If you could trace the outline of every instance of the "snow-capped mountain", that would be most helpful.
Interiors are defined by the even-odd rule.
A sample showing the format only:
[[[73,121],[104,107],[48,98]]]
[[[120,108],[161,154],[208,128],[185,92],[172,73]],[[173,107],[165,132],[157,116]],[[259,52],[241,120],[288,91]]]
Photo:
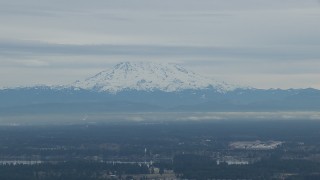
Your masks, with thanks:
[[[219,82],[212,79],[201,76],[176,64],[162,63],[138,62],[123,62],[114,66],[112,69],[101,72],[92,77],[88,78],[83,81],[77,81],[71,85],[72,87],[90,90],[95,90],[101,92],[105,92],[116,93],[125,90],[150,91],[160,90],[166,92],[174,92],[188,90],[206,89],[210,88],[214,89],[218,92],[224,93],[234,89],[236,87],[223,82]]]
[[[175,64],[135,62],[137,63],[124,62],[116,65],[109,70],[103,71],[92,77],[64,86],[39,86],[12,88],[0,90],[0,114],[37,113],[75,113],[90,112],[94,113],[99,112],[136,112],[177,111],[195,111],[199,112],[204,111],[251,111],[320,111],[320,90],[310,88],[308,89],[291,89],[287,90],[275,89],[270,89],[266,90],[229,85],[223,82],[219,82],[202,76]]]

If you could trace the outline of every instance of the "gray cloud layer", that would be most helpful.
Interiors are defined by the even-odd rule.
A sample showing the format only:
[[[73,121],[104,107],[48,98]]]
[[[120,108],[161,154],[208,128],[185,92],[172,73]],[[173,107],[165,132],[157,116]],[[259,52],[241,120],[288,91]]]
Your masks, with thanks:
[[[112,44],[96,44],[92,45],[88,44],[59,44],[38,42],[26,41],[0,41],[0,53],[4,56],[18,55],[45,56],[55,55],[66,56],[72,56],[83,55],[87,56],[94,55],[102,56],[123,55],[136,56],[134,55],[145,56],[178,56],[182,57],[186,56],[201,57],[237,58],[242,59],[267,60],[271,61],[278,60],[289,61],[301,60],[320,59],[320,46],[285,46],[251,47],[242,46],[242,47],[226,47],[192,46],[166,45],[148,45],[130,44],[126,45]]]
[[[320,3],[316,0],[269,0],[232,0],[228,1],[220,0],[177,0],[173,1],[165,0],[142,0],[136,1],[124,0],[88,1],[84,0],[56,1],[43,0],[9,1],[0,0],[0,87],[43,83],[48,84],[67,83],[82,78],[109,67],[120,61],[163,61],[179,63],[206,75],[232,82],[265,88],[278,87],[284,88],[297,87],[311,87],[320,88],[319,80],[320,50]]]

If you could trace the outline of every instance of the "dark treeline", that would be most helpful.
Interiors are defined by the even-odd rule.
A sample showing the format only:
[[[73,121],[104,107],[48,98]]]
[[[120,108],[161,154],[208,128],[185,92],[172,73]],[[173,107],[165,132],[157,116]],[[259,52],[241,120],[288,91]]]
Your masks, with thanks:
[[[148,174],[149,170],[146,165],[132,164],[111,164],[91,162],[79,161],[75,161],[73,162],[69,162],[53,164],[47,164],[49,163],[34,165],[10,165],[0,166],[0,179],[7,180],[35,180],[39,179],[58,180],[84,180],[109,178],[113,175],[117,175],[114,177],[120,177],[125,174]]]
[[[28,165],[0,165],[0,179],[101,179],[134,177],[136,180],[139,175],[157,173],[164,177],[171,177],[172,173],[178,178],[197,179],[319,179],[320,165],[320,122],[313,121],[242,121],[204,121],[194,122],[190,121],[150,122],[89,123],[75,125],[47,126],[0,126],[0,161],[40,161],[40,164]],[[234,142],[251,141],[278,141],[284,143],[277,148],[268,150],[244,149],[238,149],[230,147],[230,143]],[[229,165],[224,161],[229,158],[235,161],[241,159],[248,160],[249,164],[245,165]],[[112,164],[113,161],[119,161],[120,163]],[[222,161],[218,165],[217,160]]]

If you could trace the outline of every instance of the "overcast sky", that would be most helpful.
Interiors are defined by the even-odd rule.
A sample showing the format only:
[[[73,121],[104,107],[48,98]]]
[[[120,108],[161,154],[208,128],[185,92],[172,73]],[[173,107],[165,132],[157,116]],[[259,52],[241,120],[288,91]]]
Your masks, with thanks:
[[[304,88],[311,87],[320,89],[320,0],[112,0],[4,0],[0,0],[0,87],[21,86],[39,84],[65,84],[94,75],[100,71],[109,68],[122,61],[141,61],[170,62],[180,64],[189,69],[207,76],[233,83],[260,88]]]

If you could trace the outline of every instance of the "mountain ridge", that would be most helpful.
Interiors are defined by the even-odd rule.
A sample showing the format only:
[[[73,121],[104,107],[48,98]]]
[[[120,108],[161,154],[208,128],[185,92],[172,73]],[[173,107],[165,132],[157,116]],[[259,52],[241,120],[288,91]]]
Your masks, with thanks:
[[[125,90],[132,90],[151,91],[160,90],[166,92],[174,92],[189,89],[206,89],[210,88],[223,93],[237,88],[233,85],[228,84],[224,82],[219,82],[209,78],[200,75],[188,70],[181,66],[176,64],[168,63],[133,62],[123,62],[116,65],[110,70],[106,70],[99,73],[82,81],[77,81],[71,85],[71,87],[96,90],[102,92],[107,92],[116,93]]]
[[[129,62],[117,64],[113,69],[100,72],[94,76],[68,85],[52,86],[43,85],[28,87],[10,88],[0,90],[0,113],[13,112],[27,112],[31,113],[38,112],[78,112],[89,111],[93,112],[98,111],[112,112],[131,111],[156,111],[160,110],[165,111],[244,111],[293,111],[300,110],[307,111],[311,110],[316,111],[320,110],[320,90],[311,88],[303,89],[259,89],[230,85],[226,83],[212,80],[204,77],[177,65],[171,64],[139,63],[133,64]],[[147,82],[141,83],[142,79]]]
[[[155,91],[159,90],[161,91],[170,92],[188,90],[210,89],[214,89],[218,92],[224,93],[228,91],[233,91],[237,89],[265,90],[285,90],[289,91],[311,89],[320,90],[315,88],[310,87],[306,88],[265,88],[265,89],[227,83],[224,81],[218,81],[213,78],[209,78],[199,74],[197,74],[177,64],[171,63],[155,63],[139,61],[137,62],[122,62],[115,65],[111,68],[102,71],[94,75],[83,80],[78,80],[72,83],[66,84],[51,85],[43,84],[29,85],[21,86],[5,87],[1,87],[0,90],[17,89],[27,89],[44,88],[60,90],[67,89],[81,89],[97,91],[102,92],[112,93],[114,94],[120,91],[136,90],[147,91]],[[102,75],[109,76],[114,73],[115,69],[123,69],[124,65],[128,71],[128,66],[130,66],[138,69],[137,65],[165,67],[169,66],[174,67],[179,71],[188,74],[194,75],[196,80],[199,80],[198,84],[193,79],[193,86],[185,87],[180,88],[176,86],[176,88],[171,89],[162,87],[158,88],[154,86],[149,88],[144,88],[130,87],[125,84],[120,84],[115,88],[110,88],[102,86],[104,84],[100,82],[93,84],[96,82],[87,82]],[[139,78],[140,84],[144,84],[142,80],[145,80],[144,76],[135,76]],[[170,79],[176,79],[176,82],[179,82],[179,79],[174,77]],[[120,82],[124,82],[123,78]],[[137,81],[132,81],[137,84]],[[200,84],[200,86],[196,86],[196,85]],[[143,74],[146,75],[151,75],[149,74]],[[170,83],[175,83],[174,81]]]

